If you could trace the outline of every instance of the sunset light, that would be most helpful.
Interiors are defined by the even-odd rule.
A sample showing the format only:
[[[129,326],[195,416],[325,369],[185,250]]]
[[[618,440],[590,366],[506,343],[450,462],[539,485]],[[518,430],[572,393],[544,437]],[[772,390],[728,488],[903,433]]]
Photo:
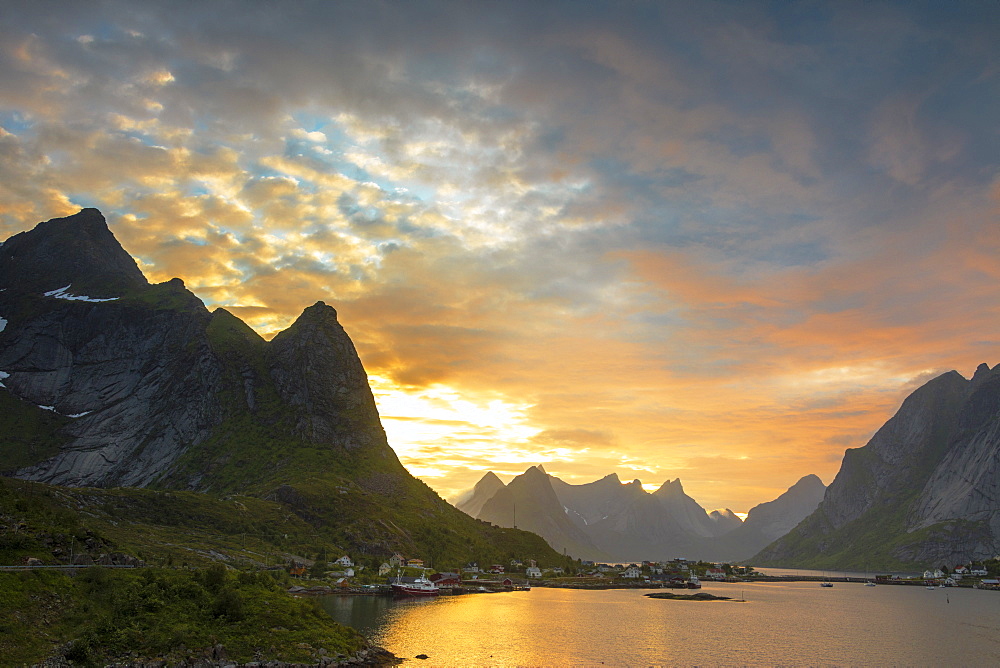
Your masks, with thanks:
[[[178,278],[211,309],[223,307],[270,340],[318,300],[334,306],[368,373],[389,443],[409,470],[451,500],[492,469],[505,481],[536,465],[576,485],[614,474],[651,492],[677,477],[700,505],[745,513],[810,473],[831,482],[847,449],[862,447],[916,387],[953,368],[968,378],[980,363],[999,363],[997,280],[1000,274],[996,11],[905,3],[806,3],[793,11],[778,3],[446,3],[433,11],[422,3],[278,3],[202,3],[175,12],[168,3],[110,3],[116,12],[69,1],[56,12],[9,2],[0,31],[0,239],[30,229],[39,222],[95,206],[152,283]]]

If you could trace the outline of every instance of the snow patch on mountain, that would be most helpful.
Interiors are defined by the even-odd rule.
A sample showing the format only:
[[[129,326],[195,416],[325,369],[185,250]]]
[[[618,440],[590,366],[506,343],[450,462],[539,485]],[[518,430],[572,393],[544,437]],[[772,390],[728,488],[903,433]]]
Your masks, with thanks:
[[[71,294],[67,292],[71,286],[71,284],[64,287],[54,290],[49,291],[44,293],[44,296],[67,300],[96,303],[112,301],[119,299],[118,297],[106,298],[93,298],[86,296],[80,296]]]

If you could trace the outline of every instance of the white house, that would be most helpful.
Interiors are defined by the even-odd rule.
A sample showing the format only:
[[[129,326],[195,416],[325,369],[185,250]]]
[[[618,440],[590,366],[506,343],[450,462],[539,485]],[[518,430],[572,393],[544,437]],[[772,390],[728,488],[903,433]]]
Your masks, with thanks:
[[[345,555],[335,561],[334,563],[341,566],[346,567],[353,567],[354,563],[349,556]]]
[[[527,578],[540,578],[542,574],[540,568],[533,565],[526,568],[525,573]]]
[[[462,570],[466,573],[479,573],[480,571],[477,562],[471,562],[465,566]]]
[[[983,567],[972,567],[969,571],[969,575],[976,577],[984,577],[988,574],[986,569]]]
[[[637,579],[642,576],[641,569],[635,565],[631,565],[622,572],[622,577],[626,578]]]
[[[378,574],[380,576],[384,576],[391,572],[392,566],[388,563],[383,562],[379,567]]]

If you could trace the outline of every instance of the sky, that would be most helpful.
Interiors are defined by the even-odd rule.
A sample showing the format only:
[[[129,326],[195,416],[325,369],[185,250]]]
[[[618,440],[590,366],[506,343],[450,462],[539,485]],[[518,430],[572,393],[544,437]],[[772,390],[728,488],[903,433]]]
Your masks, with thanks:
[[[506,480],[537,463],[569,483],[586,483],[613,472],[653,489],[676,477],[702,506],[745,512],[813,472],[830,484],[846,449],[862,447],[915,387],[953,368],[969,378],[979,363],[1000,364],[1000,4],[993,2],[758,2],[754,1],[312,2],[41,2],[5,2],[0,10],[0,239],[91,205],[103,211],[115,235],[153,283],[178,277],[211,308],[225,307],[270,339],[318,299],[335,306],[368,371],[389,441],[408,469],[450,499],[492,470]]]

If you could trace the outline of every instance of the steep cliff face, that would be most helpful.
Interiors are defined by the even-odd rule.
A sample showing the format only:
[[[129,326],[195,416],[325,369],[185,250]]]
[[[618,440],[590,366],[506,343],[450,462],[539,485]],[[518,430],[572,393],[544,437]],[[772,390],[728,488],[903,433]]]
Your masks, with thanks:
[[[964,404],[956,425],[954,441],[924,486],[908,520],[910,529],[920,529],[955,518],[986,525],[993,536],[1000,537],[1000,365],[991,370],[984,363],[978,369],[971,382],[972,394]]]
[[[218,419],[219,374],[204,332],[211,315],[178,279],[150,287],[130,257],[118,245],[98,211],[86,210],[75,216],[45,222],[31,231],[16,235],[0,246],[0,316],[7,321],[0,335],[0,366],[6,391],[20,402],[19,411],[40,408],[68,418],[60,432],[64,445],[55,456],[19,468],[17,476],[62,485],[147,485],[178,456],[183,445],[203,441]]]
[[[991,557],[1000,551],[1000,533],[998,525],[1000,486],[996,473],[1000,470],[1000,374],[983,364],[970,382],[954,371],[939,376],[911,394],[892,418],[862,448],[847,450],[840,470],[817,510],[786,536],[764,549],[755,559],[756,563],[792,566],[896,568],[927,564],[950,564]]]
[[[897,413],[876,433],[865,447],[847,450],[839,473],[831,485],[823,505],[823,514],[834,529],[839,528],[875,509],[893,509],[910,497],[915,489],[921,488],[948,448],[961,407],[968,395],[968,381],[953,371],[936,378],[914,392],[905,400]]]
[[[130,256],[118,244],[100,213],[89,208],[74,216],[46,221],[0,245],[0,377],[5,405],[22,415],[45,410],[64,418],[49,436],[58,447],[27,449],[21,444],[5,473],[53,484],[79,486],[156,486],[199,490],[243,488],[263,481],[297,458],[295,450],[310,444],[383,460],[395,474],[403,471],[387,443],[362,364],[334,309],[320,302],[306,310],[290,328],[267,343],[242,322],[221,308],[213,314],[177,279],[150,286]]]
[[[292,326],[277,335],[267,347],[268,367],[280,398],[298,412],[294,430],[297,435],[309,441],[334,445],[349,450],[363,447],[378,448],[385,447],[386,439],[364,368],[350,338],[338,321],[336,311],[321,301],[305,310]]]

